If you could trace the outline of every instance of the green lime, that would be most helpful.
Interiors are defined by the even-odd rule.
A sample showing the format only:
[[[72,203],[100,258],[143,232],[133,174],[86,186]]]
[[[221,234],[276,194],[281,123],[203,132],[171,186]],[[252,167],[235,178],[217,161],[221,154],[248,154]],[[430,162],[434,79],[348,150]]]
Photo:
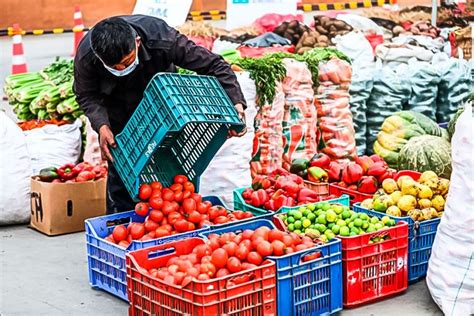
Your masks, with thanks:
[[[358,213],[354,212],[356,211],[350,210],[349,210],[349,212],[351,215],[351,216]]]
[[[327,230],[325,233],[325,235],[328,239],[329,240],[333,239],[334,237],[335,239],[335,235],[331,230]]]
[[[326,218],[327,217],[323,214],[319,215],[317,219],[317,223],[321,224],[325,224],[327,223]]]
[[[352,227],[350,230],[350,231],[355,233],[358,234],[359,234],[360,230],[356,227]]]
[[[341,214],[343,211],[343,207],[340,205],[333,205],[332,208],[336,214]]]
[[[343,219],[347,219],[351,217],[349,216],[351,216],[349,211],[343,211],[341,214],[341,215]]]
[[[355,213],[351,215],[350,219],[353,221],[356,221],[354,220],[358,219],[358,215],[359,214]]]
[[[326,213],[326,221],[329,222],[333,223],[334,222],[337,220],[337,214],[332,210],[328,210]]]
[[[383,224],[381,223],[377,223],[373,226],[375,226],[375,230],[380,230],[383,226]]]
[[[340,230],[340,226],[336,225],[334,225],[331,230],[332,230],[333,233],[337,235],[338,233],[339,235]]]
[[[319,233],[324,233],[327,229],[327,227],[326,226],[322,224],[317,224],[319,225],[317,229],[319,229],[317,230],[321,232]]]
[[[326,243],[328,240],[326,235],[321,235],[319,238],[319,239],[321,242]]]
[[[346,220],[345,218],[346,225],[348,225],[353,221],[349,218],[347,218]]]
[[[375,225],[374,224],[370,224],[368,228],[366,230],[367,234],[368,233],[376,231]]]
[[[383,216],[381,220],[383,224],[383,225],[387,225],[387,223],[389,223],[391,219],[390,218],[389,216]]]
[[[287,222],[290,223],[294,223],[295,221],[294,217],[290,216],[288,217],[287,218]]]
[[[322,207],[320,208],[324,211],[326,211],[331,208],[331,205],[327,202],[322,202]]]
[[[354,232],[350,232],[349,236],[353,237],[351,236],[357,236],[358,234]]]
[[[297,220],[301,219],[303,215],[302,214],[300,211],[295,211],[293,215],[293,217]]]
[[[313,204],[316,210],[317,209],[321,209],[322,207],[323,202],[322,204],[322,202],[318,202],[318,203]]]
[[[327,225],[328,229],[332,229],[332,227],[336,224],[334,223],[330,223]]]
[[[359,235],[360,235],[367,233],[362,230],[360,230]]]
[[[297,210],[291,210],[288,212],[288,216],[294,217],[294,215],[296,211]]]
[[[302,222],[300,220],[296,220],[298,221],[295,221],[294,225],[295,229],[299,229],[298,230],[302,227]]]
[[[295,228],[293,223],[289,224],[287,228],[288,228],[289,231],[294,231]]]
[[[317,210],[315,213],[315,214],[318,218],[321,214],[325,213],[321,210]]]
[[[316,215],[313,213],[309,213],[307,216],[308,219],[312,222],[314,222],[316,218]]]
[[[367,219],[369,218],[367,214],[363,213],[360,213],[359,216],[359,218],[365,221],[365,220],[369,220]]]
[[[308,219],[304,219],[302,222],[302,226],[305,228],[309,227],[311,225],[311,221]]]
[[[374,218],[373,216],[370,220],[370,223],[375,224],[379,222],[379,219],[378,218],[374,216]]]
[[[347,225],[345,221],[341,219],[338,219],[336,223],[338,226],[343,227],[341,226],[345,226]]]
[[[363,223],[362,219],[358,218],[357,217],[354,221],[354,225],[357,227],[361,227],[363,224]]]
[[[394,219],[391,219],[389,223],[390,228],[391,227],[396,225],[396,224]]]
[[[316,208],[315,204],[311,204],[306,207],[311,211],[314,211]]]
[[[305,208],[301,208],[299,209],[302,213],[304,217],[307,217],[308,215],[311,211],[309,209]],[[301,211],[302,209],[304,211]]]
[[[364,229],[364,230],[368,228],[369,227],[369,223],[368,222],[364,220],[362,225],[362,229]]]
[[[340,228],[339,234],[342,236],[349,236],[350,232],[350,229],[346,226],[344,226]]]
[[[355,227],[354,222],[349,222],[349,224],[347,225],[350,229],[351,228]]]
[[[297,229],[293,231],[295,232],[294,233],[298,234],[302,234],[301,230]]]
[[[348,206],[343,205],[343,207],[342,205],[343,211],[350,211],[350,207]]]

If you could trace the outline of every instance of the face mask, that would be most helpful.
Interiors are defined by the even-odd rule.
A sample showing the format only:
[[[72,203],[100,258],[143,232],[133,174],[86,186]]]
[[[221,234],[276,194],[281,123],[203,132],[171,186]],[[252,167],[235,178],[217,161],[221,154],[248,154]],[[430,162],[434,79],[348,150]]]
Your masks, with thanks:
[[[104,67],[111,73],[114,75],[119,77],[128,75],[129,74],[135,70],[139,63],[138,52],[138,45],[136,45],[136,57],[133,63],[132,63],[126,68],[122,70],[117,70],[108,66],[103,63]]]

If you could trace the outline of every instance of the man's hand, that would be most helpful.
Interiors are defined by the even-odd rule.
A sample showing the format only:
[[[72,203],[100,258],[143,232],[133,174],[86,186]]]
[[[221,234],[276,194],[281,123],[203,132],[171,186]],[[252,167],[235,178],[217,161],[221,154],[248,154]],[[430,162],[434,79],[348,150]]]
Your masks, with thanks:
[[[242,121],[244,124],[244,129],[239,133],[233,130],[229,130],[229,137],[241,137],[246,134],[247,130],[246,123],[245,112],[242,104],[239,103],[235,105],[235,107],[238,113],[239,117]]]
[[[100,127],[99,132],[99,140],[102,158],[104,160],[108,160],[113,162],[113,159],[109,149],[109,146],[116,148],[116,143],[114,139],[114,136],[109,126],[105,125],[104,125]]]

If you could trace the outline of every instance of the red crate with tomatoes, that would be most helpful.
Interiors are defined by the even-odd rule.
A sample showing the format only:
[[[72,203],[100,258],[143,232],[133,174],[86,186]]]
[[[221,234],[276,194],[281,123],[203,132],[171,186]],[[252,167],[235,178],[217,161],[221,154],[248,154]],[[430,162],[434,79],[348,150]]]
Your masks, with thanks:
[[[276,315],[276,294],[275,263],[270,260],[261,261],[257,264],[231,262],[239,260],[227,260],[219,252],[227,252],[220,248],[211,253],[204,240],[200,238],[192,238],[127,253],[127,280],[130,302],[129,315],[235,315]]]

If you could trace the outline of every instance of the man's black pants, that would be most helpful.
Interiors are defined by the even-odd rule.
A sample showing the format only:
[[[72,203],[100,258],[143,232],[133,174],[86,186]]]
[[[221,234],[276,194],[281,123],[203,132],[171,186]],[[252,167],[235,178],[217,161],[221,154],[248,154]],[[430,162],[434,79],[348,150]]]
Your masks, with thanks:
[[[129,194],[124,184],[112,163],[108,163],[109,168],[107,182],[107,214],[111,214],[120,212],[129,211],[134,209],[136,203],[132,199]]]

